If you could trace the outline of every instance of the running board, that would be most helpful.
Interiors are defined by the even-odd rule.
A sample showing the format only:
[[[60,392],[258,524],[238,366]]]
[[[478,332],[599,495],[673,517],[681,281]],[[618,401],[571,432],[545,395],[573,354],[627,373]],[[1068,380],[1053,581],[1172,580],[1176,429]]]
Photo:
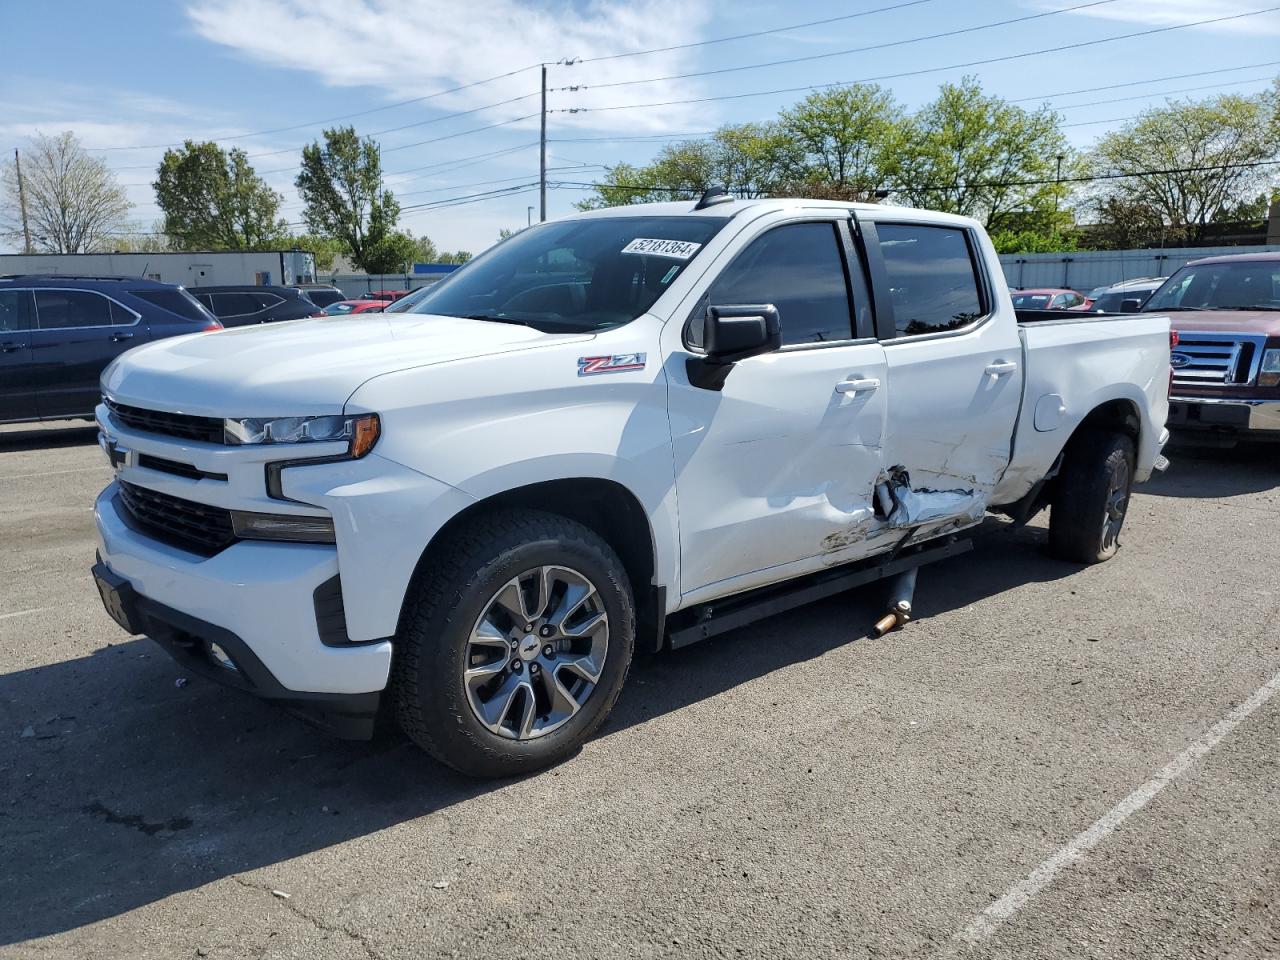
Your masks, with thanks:
[[[952,539],[938,546],[924,545],[811,575],[786,584],[767,587],[701,604],[672,615],[666,623],[670,649],[677,649],[872,582],[970,551],[973,543],[968,539]]]

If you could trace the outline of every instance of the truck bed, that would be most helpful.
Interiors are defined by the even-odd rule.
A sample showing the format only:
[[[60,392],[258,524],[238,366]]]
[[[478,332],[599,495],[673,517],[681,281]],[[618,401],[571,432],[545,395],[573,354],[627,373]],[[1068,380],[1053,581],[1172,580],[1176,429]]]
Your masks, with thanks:
[[[1016,427],[1011,461],[992,498],[992,505],[1014,502],[1050,473],[1067,437],[1090,412],[1108,403],[1130,404],[1140,426],[1135,480],[1145,480],[1153,470],[1168,413],[1170,317],[1156,314],[1092,314],[1075,311],[1017,311],[1025,374],[1021,410]]]

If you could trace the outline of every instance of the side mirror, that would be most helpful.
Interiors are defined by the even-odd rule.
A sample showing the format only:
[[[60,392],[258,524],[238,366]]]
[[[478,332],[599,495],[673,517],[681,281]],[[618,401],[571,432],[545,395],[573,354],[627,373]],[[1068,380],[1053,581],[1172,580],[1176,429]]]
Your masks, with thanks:
[[[709,362],[725,365],[779,349],[782,344],[780,320],[776,307],[771,304],[756,305],[708,306],[703,333],[703,345]]]
[[[1120,309],[1120,313],[1139,313],[1144,302],[1140,299],[1126,299],[1121,302]]]

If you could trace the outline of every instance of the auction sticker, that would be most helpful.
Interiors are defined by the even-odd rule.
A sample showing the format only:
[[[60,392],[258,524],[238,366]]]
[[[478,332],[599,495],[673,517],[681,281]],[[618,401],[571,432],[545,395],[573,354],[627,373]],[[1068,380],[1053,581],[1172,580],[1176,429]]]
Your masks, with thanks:
[[[700,243],[676,240],[644,238],[634,239],[620,251],[625,254],[647,255],[664,257],[682,260],[687,260],[695,254],[701,247]]]

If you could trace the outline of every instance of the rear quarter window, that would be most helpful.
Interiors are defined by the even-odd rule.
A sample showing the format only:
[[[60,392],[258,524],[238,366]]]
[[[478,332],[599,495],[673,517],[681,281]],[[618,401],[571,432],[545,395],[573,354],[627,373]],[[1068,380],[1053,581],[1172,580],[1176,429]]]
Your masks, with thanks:
[[[195,298],[184,290],[140,290],[131,291],[132,295],[145,302],[194,322],[207,322],[210,317]]]

